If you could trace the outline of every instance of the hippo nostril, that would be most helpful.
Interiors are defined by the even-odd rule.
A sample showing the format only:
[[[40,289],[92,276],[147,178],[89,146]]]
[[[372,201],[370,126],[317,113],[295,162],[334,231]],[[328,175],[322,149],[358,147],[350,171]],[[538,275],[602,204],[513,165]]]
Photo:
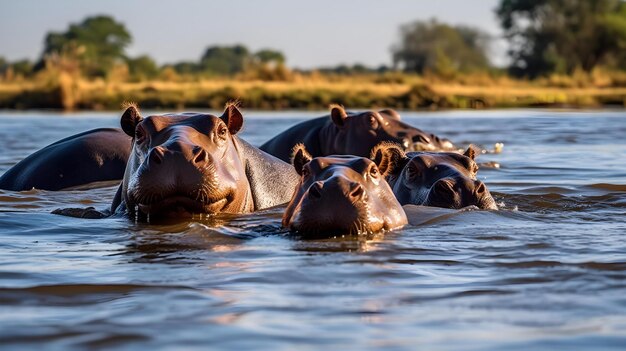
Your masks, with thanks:
[[[434,191],[441,196],[450,197],[450,198],[454,196],[454,190],[452,185],[449,181],[443,180],[438,180],[434,185]]]
[[[476,181],[477,186],[476,186],[475,190],[476,194],[483,194],[486,190],[486,188],[483,182],[479,181]]]
[[[411,139],[416,143],[430,143],[430,140],[427,138],[421,135],[416,135]]]
[[[150,151],[149,158],[149,163],[154,164],[161,164],[163,161],[164,152],[162,148],[157,146]]]
[[[321,198],[321,192],[322,186],[320,182],[314,182],[316,183],[312,184],[308,191],[309,195],[310,196],[314,198]]]
[[[351,186],[350,193],[350,197],[353,198],[359,198],[363,195],[364,191],[363,187],[359,184],[357,183],[353,183]]]
[[[195,147],[197,148],[194,148],[195,155],[194,159],[194,163],[198,164],[203,163],[207,160],[207,154],[205,150],[199,147]]]

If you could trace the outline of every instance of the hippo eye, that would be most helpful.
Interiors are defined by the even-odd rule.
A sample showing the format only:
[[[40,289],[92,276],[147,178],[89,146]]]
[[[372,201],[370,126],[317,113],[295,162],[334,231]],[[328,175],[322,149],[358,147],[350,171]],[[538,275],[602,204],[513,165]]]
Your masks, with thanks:
[[[140,144],[144,142],[145,138],[145,132],[141,129],[143,128],[137,128],[135,132],[135,140],[137,144]]]
[[[374,116],[370,116],[369,123],[371,128],[376,129],[377,129],[379,125],[378,121]]]
[[[420,177],[421,174],[419,169],[412,165],[409,165],[407,168],[406,173],[405,173],[407,178],[410,179],[415,179],[419,177]]]
[[[222,126],[219,127],[218,132],[219,137],[224,138],[226,137],[228,131],[226,127],[222,125]]]
[[[309,169],[305,167],[305,168],[302,169],[301,172],[302,177],[305,178],[309,176],[310,174],[310,173]]]
[[[374,166],[370,168],[370,176],[373,178],[378,178],[380,174],[380,173],[377,167]]]

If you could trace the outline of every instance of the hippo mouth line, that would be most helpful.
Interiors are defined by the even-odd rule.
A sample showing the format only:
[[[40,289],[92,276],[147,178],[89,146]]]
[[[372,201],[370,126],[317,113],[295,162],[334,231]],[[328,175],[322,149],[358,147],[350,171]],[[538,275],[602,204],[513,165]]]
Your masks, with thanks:
[[[211,214],[220,212],[228,203],[228,198],[226,197],[209,203],[196,200],[189,197],[181,196],[171,196],[149,204],[143,204],[141,203],[137,204],[140,211],[147,214],[153,213],[184,212],[191,214],[196,213],[206,213]]]
[[[301,204],[300,210],[295,212],[289,227],[292,231],[312,237],[320,236],[349,235],[347,236],[370,234],[384,230],[386,225],[377,221],[374,217],[370,215],[370,210],[366,203],[361,202],[354,207],[354,212],[339,211],[340,215],[336,216],[332,215],[328,215],[320,217],[320,213],[316,210],[315,206],[305,204]],[[315,216],[310,214],[315,212]]]

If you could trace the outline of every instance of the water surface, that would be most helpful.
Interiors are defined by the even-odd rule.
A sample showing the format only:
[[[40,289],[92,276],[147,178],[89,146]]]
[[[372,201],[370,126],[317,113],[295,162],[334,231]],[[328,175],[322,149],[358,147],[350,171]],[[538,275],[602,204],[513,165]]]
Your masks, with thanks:
[[[208,347],[240,349],[297,349],[484,350],[623,350],[626,339],[626,111],[595,112],[512,110],[506,111],[407,112],[402,115],[411,124],[459,142],[490,146],[497,142],[505,143],[504,153],[480,155],[480,162],[499,162],[500,169],[482,167],[479,173],[502,208],[499,212],[407,208],[413,224],[399,231],[368,238],[344,238],[310,241],[296,240],[279,227],[282,207],[244,216],[225,216],[164,225],[137,224],[124,218],[89,220],[51,215],[50,210],[66,206],[108,207],[116,185],[85,191],[0,191],[0,343],[2,349],[204,349]],[[69,135],[92,128],[118,125],[118,113],[85,113],[65,115],[39,112],[0,113],[0,173],[37,149]],[[286,112],[248,112],[243,137],[257,146],[292,125],[320,113]]]

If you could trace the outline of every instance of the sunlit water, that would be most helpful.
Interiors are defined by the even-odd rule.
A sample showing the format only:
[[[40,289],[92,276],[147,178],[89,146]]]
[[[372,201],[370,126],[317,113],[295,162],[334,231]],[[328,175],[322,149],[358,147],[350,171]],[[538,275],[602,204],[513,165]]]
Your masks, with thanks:
[[[413,224],[399,231],[367,239],[298,240],[279,228],[282,207],[250,215],[203,219],[167,225],[136,224],[124,218],[93,220],[69,218],[49,214],[54,208],[83,206],[108,207],[116,186],[82,191],[49,192],[36,190],[19,193],[0,191],[0,349],[172,349],[177,348],[296,349],[485,350],[624,350],[626,342],[626,112],[481,111],[475,112],[403,113],[406,122],[461,142],[490,146],[497,142],[505,142],[503,154],[479,156],[481,162],[495,161],[501,169],[482,168],[479,173],[503,208],[498,212],[470,211],[461,212],[407,208]],[[85,113],[78,115],[36,113],[1,113],[0,118],[0,173],[44,145],[79,131],[118,124],[117,114]],[[316,114],[297,112],[264,113],[248,112],[243,137],[257,145],[291,125]]]

